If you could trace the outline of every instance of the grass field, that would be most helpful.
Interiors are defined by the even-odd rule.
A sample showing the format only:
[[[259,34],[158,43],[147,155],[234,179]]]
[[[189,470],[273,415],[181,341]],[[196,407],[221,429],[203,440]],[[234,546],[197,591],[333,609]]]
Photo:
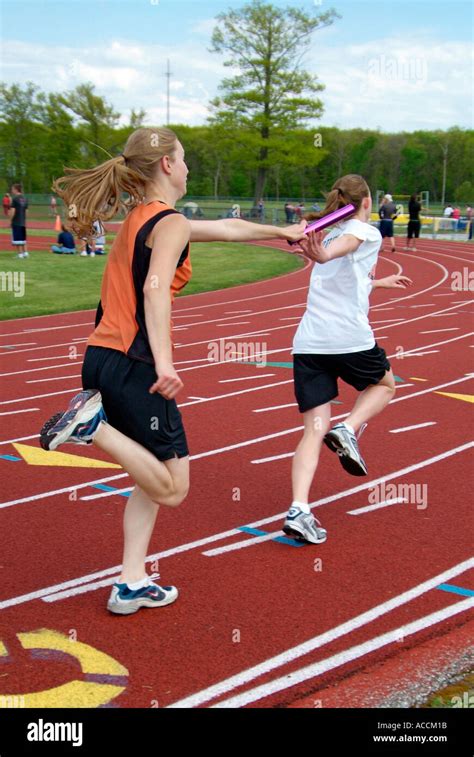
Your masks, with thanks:
[[[28,259],[17,259],[11,251],[5,252],[6,242],[0,236],[0,301],[0,320],[95,308],[99,300],[102,275],[108,257],[59,256],[45,251],[32,251]],[[269,248],[230,243],[196,244],[192,245],[193,278],[184,291],[189,294],[224,288],[268,278],[298,269],[303,264],[300,258]]]

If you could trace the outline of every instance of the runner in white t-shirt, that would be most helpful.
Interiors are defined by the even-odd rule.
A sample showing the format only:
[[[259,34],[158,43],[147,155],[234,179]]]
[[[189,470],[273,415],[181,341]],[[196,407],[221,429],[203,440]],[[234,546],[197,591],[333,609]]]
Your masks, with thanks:
[[[300,244],[305,254],[317,263],[312,270],[306,310],[296,332],[293,345],[295,393],[300,411],[304,418],[304,432],[294,455],[292,470],[293,500],[283,527],[285,533],[314,544],[326,541],[327,533],[311,512],[308,504],[310,488],[316,471],[323,441],[332,451],[337,452],[343,468],[354,476],[367,475],[367,469],[358,447],[356,434],[360,435],[369,419],[381,411],[393,397],[395,390],[394,378],[384,350],[377,345],[368,318],[370,292],[375,288],[404,288],[413,282],[405,276],[396,274],[379,280],[374,279],[376,263],[382,240],[379,230],[369,224],[372,202],[369,188],[362,176],[351,174],[337,180],[327,197],[325,210],[306,216],[307,220],[322,217],[351,202],[357,208],[351,218],[338,224],[324,237],[323,233],[312,233]],[[331,403],[338,395],[338,379],[345,381],[360,393],[346,420],[330,429]]]

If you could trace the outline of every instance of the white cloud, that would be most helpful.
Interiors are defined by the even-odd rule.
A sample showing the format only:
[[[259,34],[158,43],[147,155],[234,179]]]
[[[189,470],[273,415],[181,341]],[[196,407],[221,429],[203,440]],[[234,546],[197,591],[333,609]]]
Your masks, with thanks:
[[[305,68],[316,75],[326,88],[319,96],[325,105],[321,124],[348,127],[381,128],[386,131],[411,130],[422,128],[448,128],[454,125],[469,127],[473,124],[468,99],[472,84],[471,62],[472,54],[469,44],[434,38],[429,35],[390,35],[383,39],[358,44],[342,45],[334,29],[330,28],[319,31],[306,57]],[[204,40],[183,45],[140,44],[132,40],[112,39],[106,44],[91,44],[82,48],[64,45],[55,46],[53,55],[50,46],[10,40],[3,43],[3,78],[9,83],[33,80],[45,91],[62,91],[70,89],[85,81],[92,81],[98,90],[127,120],[130,109],[145,108],[149,122],[162,123],[166,116],[166,60],[171,60],[171,119],[193,125],[206,122],[208,102],[217,94],[219,81],[235,72],[223,66],[223,58],[209,53]],[[204,19],[192,29],[198,35],[208,33],[215,19]]]

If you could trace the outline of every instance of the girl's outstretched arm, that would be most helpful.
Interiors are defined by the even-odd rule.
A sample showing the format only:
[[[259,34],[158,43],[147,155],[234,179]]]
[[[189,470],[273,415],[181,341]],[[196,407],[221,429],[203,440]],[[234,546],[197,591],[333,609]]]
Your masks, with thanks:
[[[270,225],[259,224],[239,219],[224,219],[213,221],[189,221],[191,229],[191,242],[206,242],[221,241],[232,242],[268,240],[277,238],[288,241],[298,241],[305,236],[303,232],[308,222],[303,221],[298,224],[285,227],[278,227]]]
[[[355,252],[362,243],[362,240],[351,234],[344,234],[336,238],[325,247],[322,244],[325,232],[311,232],[302,240],[299,243],[304,252],[307,257],[321,264],[325,263],[335,258],[344,256],[352,252]]]
[[[381,288],[391,289],[392,288],[406,288],[412,285],[413,281],[408,277],[404,275],[396,274],[386,277],[372,281],[372,289]]]

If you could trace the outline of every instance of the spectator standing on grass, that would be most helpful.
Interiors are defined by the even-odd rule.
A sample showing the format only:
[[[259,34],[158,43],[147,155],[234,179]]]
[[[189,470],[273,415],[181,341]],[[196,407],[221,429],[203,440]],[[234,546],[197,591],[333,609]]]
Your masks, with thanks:
[[[453,208],[450,203],[449,205],[446,205],[444,210],[443,215],[445,218],[449,218],[452,217],[453,213]]]
[[[298,221],[301,221],[305,212],[305,206],[303,202],[300,202],[296,208],[295,211],[297,218]]]
[[[58,234],[57,244],[52,245],[51,251],[56,254],[75,254],[76,251],[75,246],[74,238],[72,234],[64,224],[61,225],[62,231]]]
[[[394,252],[396,251],[394,236],[394,231],[393,222],[397,215],[396,207],[391,194],[385,194],[379,209],[380,225],[380,232],[383,239],[388,238],[391,244],[391,251]]]
[[[50,210],[52,215],[55,216],[57,215],[57,201],[55,196],[51,194],[50,205]]]
[[[12,234],[12,244],[18,251],[18,258],[24,258],[29,257],[26,248],[26,213],[28,206],[28,201],[24,196],[22,190],[22,184],[16,183],[11,186],[11,192],[12,198],[10,207],[8,213],[11,222]]]
[[[258,218],[261,223],[264,220],[265,214],[265,207],[263,199],[261,198],[258,202],[257,204]]]
[[[10,208],[11,202],[11,197],[9,193],[7,191],[3,197],[2,202],[4,214],[7,218],[9,214],[8,212]]]
[[[295,209],[293,205],[289,202],[287,201],[284,206],[284,209],[286,218],[286,222],[290,224],[294,222],[295,214]]]
[[[414,251],[416,251],[415,243],[414,239],[418,239],[420,234],[421,222],[419,217],[422,207],[417,194],[415,193],[411,195],[408,205],[409,215],[409,220],[407,230],[407,241],[405,249],[409,250],[410,248]]]

